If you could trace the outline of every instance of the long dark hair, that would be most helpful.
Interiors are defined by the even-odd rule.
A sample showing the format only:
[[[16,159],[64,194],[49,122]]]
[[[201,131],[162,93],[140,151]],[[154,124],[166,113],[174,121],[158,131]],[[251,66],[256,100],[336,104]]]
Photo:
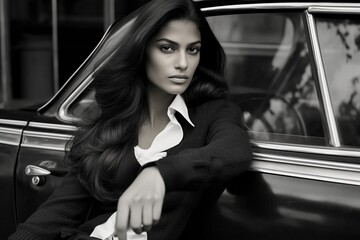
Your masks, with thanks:
[[[77,173],[80,180],[95,198],[101,201],[116,201],[121,193],[113,189],[111,180],[120,166],[121,161],[128,151],[132,151],[137,141],[139,122],[144,105],[145,93],[147,78],[145,74],[146,49],[150,41],[166,23],[172,20],[183,19],[192,21],[197,25],[201,35],[202,45],[199,65],[195,73],[191,84],[183,94],[184,99],[189,107],[195,106],[212,99],[223,98],[226,92],[227,86],[223,79],[223,72],[225,61],[225,54],[220,44],[214,35],[200,9],[190,0],[154,0],[141,8],[132,15],[135,19],[127,35],[122,40],[116,51],[106,63],[96,71],[93,86],[96,92],[95,96],[97,104],[101,111],[100,117],[81,128],[75,136],[68,158],[73,170]]]

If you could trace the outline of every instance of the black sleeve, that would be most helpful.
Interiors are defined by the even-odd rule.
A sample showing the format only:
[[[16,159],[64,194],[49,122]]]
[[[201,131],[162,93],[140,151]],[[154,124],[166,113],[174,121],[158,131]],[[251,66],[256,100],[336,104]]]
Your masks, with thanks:
[[[84,187],[80,183],[75,175],[70,173],[64,177],[64,178],[59,186],[46,202],[45,202],[23,223],[19,225],[17,231],[9,237],[9,240],[45,240],[60,239],[61,230],[64,228],[74,228],[84,222],[92,201],[92,197]]]
[[[223,100],[222,103],[212,107],[211,114],[207,116],[209,123],[206,145],[200,148],[192,148],[184,150],[175,155],[168,156],[155,162],[164,180],[166,187],[166,191],[179,190],[195,190],[202,189],[215,182],[224,182],[246,170],[249,166],[252,158],[252,154],[251,147],[248,135],[244,128],[242,113],[238,107]]]

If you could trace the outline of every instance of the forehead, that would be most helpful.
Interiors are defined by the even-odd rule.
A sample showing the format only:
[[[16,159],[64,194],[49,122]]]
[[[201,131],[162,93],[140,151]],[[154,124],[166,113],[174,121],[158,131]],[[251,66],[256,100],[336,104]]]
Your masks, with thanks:
[[[193,42],[201,40],[201,35],[199,30],[197,26],[194,22],[187,20],[172,20],[167,23],[161,28],[159,32],[154,38],[155,41],[159,39],[164,38],[171,40],[176,41],[176,40],[181,41]]]

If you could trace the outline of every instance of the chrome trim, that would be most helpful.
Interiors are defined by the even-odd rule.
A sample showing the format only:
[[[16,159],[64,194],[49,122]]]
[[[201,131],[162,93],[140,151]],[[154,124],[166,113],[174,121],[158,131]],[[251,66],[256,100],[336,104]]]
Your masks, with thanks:
[[[205,12],[209,12],[227,10],[273,10],[275,9],[280,11],[283,10],[292,10],[297,9],[301,10],[301,9],[305,10],[312,6],[327,7],[340,7],[338,8],[345,7],[360,7],[360,3],[329,3],[309,2],[305,2],[301,3],[297,2],[286,2],[284,3],[261,3],[243,4],[229,5],[223,6],[209,7],[205,7],[201,9],[201,10]]]
[[[26,126],[27,122],[26,121],[18,120],[1,119],[0,119],[0,124],[4,124],[18,126]]]
[[[45,132],[47,133],[42,132],[38,132],[26,130],[24,132],[24,137],[29,137],[46,138],[56,139],[63,140],[67,140],[72,138],[73,136],[74,135],[66,134],[53,133]]]
[[[0,128],[0,143],[3,144],[15,146],[17,146],[20,144],[22,129],[7,128],[1,127]]]
[[[34,165],[30,165],[26,166],[25,170],[25,174],[28,176],[44,176],[49,175],[52,173],[48,170]]]
[[[58,41],[59,43],[58,34],[58,13],[57,0],[53,0],[51,1],[52,15],[52,41],[53,53],[52,51],[53,58],[52,56],[53,62],[53,90],[55,94],[59,89],[59,46]]]
[[[259,172],[292,177],[297,177],[307,179],[324,181],[336,183],[355,185],[360,186],[360,167],[358,164],[342,163],[312,159],[292,157],[287,157],[271,154],[254,153],[254,160],[252,164],[251,169]]]
[[[48,150],[55,151],[59,151],[63,152],[68,151],[71,149],[66,146],[66,143],[63,144],[59,143],[58,144],[54,143],[54,144],[41,145],[26,143],[24,143],[20,146],[22,147],[36,149]]]
[[[46,132],[47,133],[42,132],[38,132],[25,130],[23,136],[23,140],[21,146],[22,147],[32,148],[37,149],[42,149],[58,151],[63,151],[68,150],[67,147],[69,142],[73,137],[73,135],[67,134],[52,133]]]
[[[297,145],[293,144],[271,143],[256,141],[251,141],[252,145],[255,147],[263,149],[283,151],[289,152],[293,152],[313,154],[318,154],[330,156],[338,156],[349,157],[360,158],[360,152],[358,148],[354,149],[342,147],[340,148],[329,147],[323,146]]]
[[[66,131],[75,131],[79,129],[77,127],[72,125],[56,124],[49,123],[35,122],[30,122],[29,125],[29,127],[32,127],[46,129],[50,129]]]
[[[69,123],[81,121],[81,119],[73,117],[69,117],[68,115],[68,111],[69,107],[74,101],[76,98],[80,96],[80,95],[87,86],[91,83],[93,79],[93,75],[91,74],[70,94],[70,95],[61,105],[59,111],[59,115],[60,119],[64,120],[65,122],[69,122]]]
[[[309,30],[311,46],[315,60],[315,65],[317,73],[319,78],[319,82],[321,94],[321,98],[323,105],[329,132],[329,144],[335,147],[340,147],[341,145],[340,139],[337,127],[336,121],[331,102],[331,99],[325,73],[324,66],[322,59],[321,52],[319,45],[319,41],[317,35],[315,22],[313,16],[306,11],[306,20]]]
[[[254,158],[258,160],[270,162],[286,163],[287,164],[305,166],[310,166],[319,168],[330,169],[343,170],[355,172],[359,172],[360,174],[360,166],[359,164],[349,163],[339,162],[324,160],[319,160],[314,158],[310,159],[311,158],[292,157],[273,154],[255,153],[254,154]]]
[[[68,150],[65,143],[63,147],[62,144],[57,144],[49,145],[40,145],[34,144],[24,143],[20,146],[22,147],[36,149],[41,149],[45,150],[58,151],[65,152],[65,150]]]
[[[22,129],[17,129],[4,127],[0,127],[0,133],[4,133],[15,134],[21,135]]]
[[[328,7],[322,6],[324,7],[319,7],[315,6],[317,7],[310,7],[308,8],[308,12],[311,14],[324,14],[322,13],[331,14],[360,14],[360,5],[359,8],[343,7]]]

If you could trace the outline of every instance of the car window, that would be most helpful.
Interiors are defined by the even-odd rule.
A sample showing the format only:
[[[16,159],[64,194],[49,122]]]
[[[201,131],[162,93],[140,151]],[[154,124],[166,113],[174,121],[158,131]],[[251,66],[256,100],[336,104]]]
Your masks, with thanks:
[[[95,100],[95,91],[93,88],[91,83],[93,79],[92,73],[102,67],[111,57],[114,52],[116,52],[117,46],[122,40],[129,30],[134,20],[130,20],[124,24],[121,20],[112,25],[111,27],[104,37],[99,45],[88,60],[84,64],[81,68],[80,73],[74,77],[84,78],[78,89],[79,91],[74,91],[63,104],[60,108],[60,117],[65,121],[71,122],[76,124],[85,119],[95,119],[100,113]]]
[[[360,56],[360,23],[359,16],[352,16],[348,15],[346,16],[328,17],[324,16],[316,18],[316,23],[321,52],[323,60],[326,76],[328,82],[332,104],[336,118],[340,134],[341,140],[343,145],[352,146],[360,146]]]
[[[209,24],[223,46],[227,55],[226,76],[230,89],[231,99],[242,108],[246,124],[253,139],[278,142],[309,144],[321,145],[325,144],[324,132],[320,114],[320,109],[312,74],[302,21],[300,14],[294,13],[289,14],[273,13],[257,13],[255,14],[237,14],[208,17]]]
[[[66,113],[69,118],[73,119],[73,122],[79,122],[83,123],[97,118],[100,114],[100,109],[99,109],[95,99],[95,90],[92,86],[91,83],[80,95],[79,97],[75,99],[75,101],[71,104]]]

